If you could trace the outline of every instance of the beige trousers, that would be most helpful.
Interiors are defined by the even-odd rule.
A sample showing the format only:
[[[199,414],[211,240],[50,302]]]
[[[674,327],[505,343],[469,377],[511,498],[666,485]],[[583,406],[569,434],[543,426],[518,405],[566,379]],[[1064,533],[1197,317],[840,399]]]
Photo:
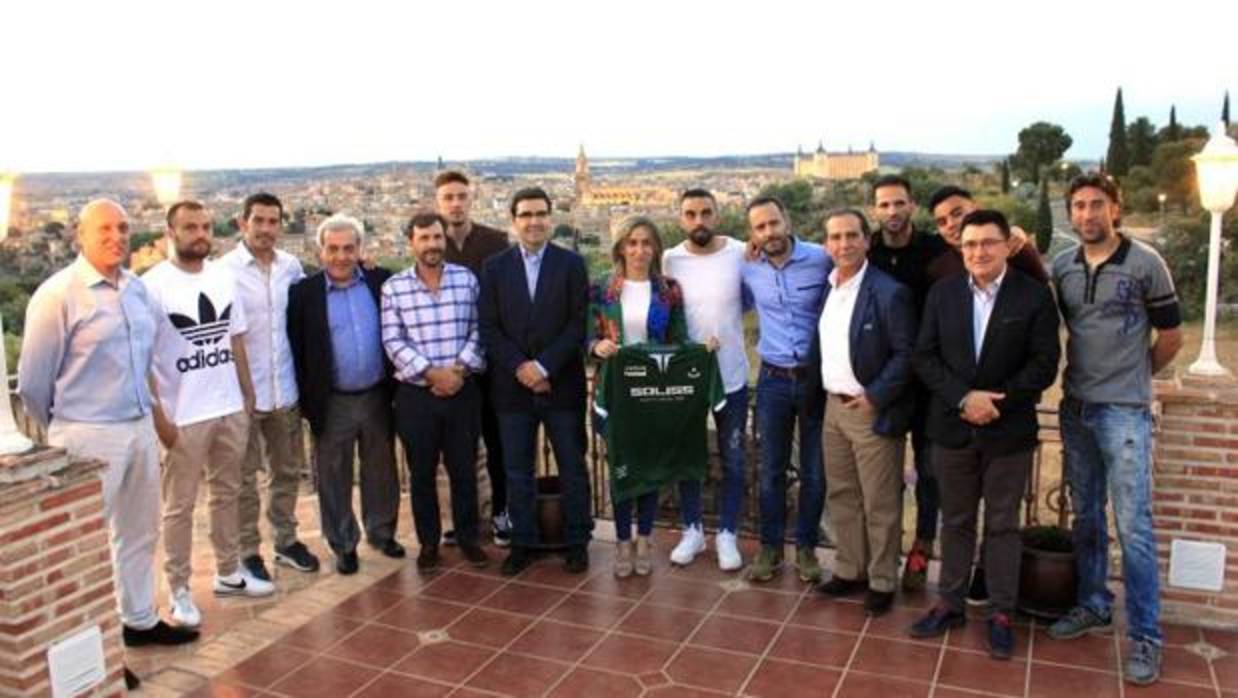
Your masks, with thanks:
[[[199,485],[204,476],[209,489],[208,502],[211,545],[214,551],[217,574],[226,577],[238,569],[238,517],[237,502],[241,479],[241,462],[248,442],[249,418],[243,411],[180,427],[177,442],[166,452],[162,476],[163,520],[166,577],[172,590],[187,586],[192,572],[193,515]]]
[[[875,413],[871,408],[850,408],[838,397],[829,395],[823,427],[823,441],[828,507],[837,547],[835,575],[852,580],[867,578],[871,590],[891,593],[896,589],[902,528],[901,511],[903,439],[880,436],[872,430]]]
[[[268,491],[267,518],[274,533],[275,548],[286,548],[297,541],[295,511],[302,473],[305,468],[305,462],[300,412],[296,405],[267,412],[255,412],[251,419],[246,453],[242,463],[240,491],[238,500],[239,524],[239,553],[242,558],[258,553],[261,542],[259,527],[262,499],[259,489],[259,473],[263,468],[264,444]]]

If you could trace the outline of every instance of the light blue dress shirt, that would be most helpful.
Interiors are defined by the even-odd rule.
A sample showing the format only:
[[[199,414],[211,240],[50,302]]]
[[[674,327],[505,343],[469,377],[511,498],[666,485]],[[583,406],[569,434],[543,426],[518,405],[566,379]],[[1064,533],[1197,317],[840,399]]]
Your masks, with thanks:
[[[822,308],[822,301],[832,263],[822,246],[793,238],[792,254],[781,267],[774,267],[763,254],[757,260],[745,260],[742,269],[744,305],[755,309],[759,317],[760,333],[757,350],[762,361],[785,369],[806,365]]]
[[[53,275],[38,288],[28,304],[19,368],[19,393],[27,414],[45,427],[53,417],[63,420],[96,423],[128,421],[151,414],[151,400],[147,379],[150,372],[158,312],[142,280],[123,268],[116,284],[106,279],[81,255],[72,264]]]
[[[351,392],[365,390],[374,386],[384,378],[383,355],[379,309],[365,281],[364,273],[358,268],[349,284],[338,284],[325,274],[328,322],[334,361],[333,386],[337,391]]]

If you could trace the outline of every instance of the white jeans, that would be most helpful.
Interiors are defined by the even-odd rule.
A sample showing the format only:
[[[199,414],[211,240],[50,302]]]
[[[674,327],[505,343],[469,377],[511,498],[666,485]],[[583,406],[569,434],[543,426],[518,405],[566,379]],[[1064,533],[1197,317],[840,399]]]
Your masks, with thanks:
[[[148,416],[127,422],[95,423],[53,420],[48,430],[48,444],[64,448],[73,456],[102,460],[107,466],[101,473],[104,514],[109,526],[115,586],[118,590],[120,615],[124,625],[141,630],[153,627],[159,620],[155,597],[154,556],[159,537],[160,499],[159,452],[152,419]]]

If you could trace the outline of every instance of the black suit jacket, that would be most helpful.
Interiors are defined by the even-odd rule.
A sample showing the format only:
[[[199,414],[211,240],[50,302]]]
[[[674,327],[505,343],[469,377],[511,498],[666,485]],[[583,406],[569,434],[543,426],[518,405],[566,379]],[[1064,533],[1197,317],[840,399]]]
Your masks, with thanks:
[[[849,346],[852,371],[876,410],[873,431],[884,436],[901,437],[909,428],[915,401],[907,389],[912,379],[911,355],[915,340],[916,323],[914,301],[909,289],[870,263],[858,290],[849,328]],[[824,402],[825,397],[821,372],[821,339],[819,330],[815,332],[809,361],[810,373],[807,379],[807,393],[811,400]],[[823,304],[827,303],[832,287],[827,284]]]
[[[297,379],[300,409],[315,435],[321,435],[325,427],[327,407],[332,390],[335,363],[330,336],[327,307],[325,272],[320,271],[297,282],[290,287],[287,313],[287,331]],[[384,268],[363,269],[364,280],[381,312],[381,286],[392,274]],[[386,378],[384,387],[389,393],[393,387],[393,368],[384,351],[383,361]]]
[[[492,397],[497,412],[528,411],[536,405],[552,409],[584,410],[586,395],[584,352],[588,297],[587,272],[583,257],[548,242],[541,265],[534,299],[530,300],[521,248],[518,244],[485,260],[480,282],[479,329],[490,369]],[[537,360],[548,371],[551,393],[537,396],[516,379],[517,366],[528,360]]]
[[[931,393],[927,433],[933,442],[948,448],[979,447],[997,456],[1034,448],[1039,437],[1036,407],[1042,393],[1056,378],[1060,356],[1059,321],[1053,297],[1047,286],[1008,266],[987,326],[979,360],[974,356],[973,299],[967,274],[951,276],[934,285],[928,294],[913,362],[917,373]],[[996,404],[1002,416],[989,424],[977,427],[961,420],[959,405],[966,393],[974,389],[1003,392],[1007,397]]]

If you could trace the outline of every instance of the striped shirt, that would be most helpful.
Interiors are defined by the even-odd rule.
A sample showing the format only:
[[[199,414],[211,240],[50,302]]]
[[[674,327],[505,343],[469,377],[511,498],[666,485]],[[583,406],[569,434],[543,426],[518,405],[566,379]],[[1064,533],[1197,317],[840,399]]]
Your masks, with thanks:
[[[478,280],[467,268],[445,262],[438,292],[431,291],[416,274],[416,265],[391,277],[382,287],[381,316],[383,346],[395,369],[395,376],[400,381],[416,385],[428,385],[424,375],[429,368],[462,365],[474,373],[483,372],[485,365],[480,345],[477,320]]]

